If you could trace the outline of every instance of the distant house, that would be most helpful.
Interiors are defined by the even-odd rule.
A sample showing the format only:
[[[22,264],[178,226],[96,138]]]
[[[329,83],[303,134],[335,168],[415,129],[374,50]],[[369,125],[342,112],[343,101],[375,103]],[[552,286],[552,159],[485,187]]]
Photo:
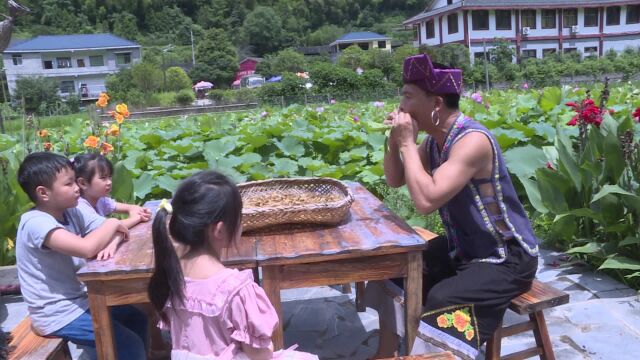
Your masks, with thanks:
[[[257,64],[263,60],[262,58],[251,57],[247,57],[239,62],[239,69],[236,73],[235,81],[240,81],[243,77],[254,74],[256,71]]]
[[[357,45],[364,50],[375,49],[375,48],[387,50],[391,51],[391,38],[372,32],[352,32],[344,35],[332,43],[330,45],[330,53],[338,53],[352,45]]]
[[[586,56],[602,56],[609,50],[621,51],[630,46],[637,46],[640,39],[640,4],[637,0],[438,0],[432,0],[423,12],[403,22],[406,27],[413,27],[415,34],[414,45],[438,46],[451,43],[460,43],[469,48],[471,60],[484,58],[484,45],[491,49],[495,37],[503,38],[511,43],[519,59],[534,58],[541,58],[558,53],[580,52]]]
[[[60,96],[66,96],[77,94],[83,100],[97,99],[100,93],[106,90],[105,85],[106,76],[117,72],[141,60],[141,46],[134,42],[109,34],[79,34],[73,35],[39,36],[29,40],[12,43],[3,53],[3,57],[10,95],[14,93],[17,79],[21,77],[41,76],[53,78],[58,82]]]

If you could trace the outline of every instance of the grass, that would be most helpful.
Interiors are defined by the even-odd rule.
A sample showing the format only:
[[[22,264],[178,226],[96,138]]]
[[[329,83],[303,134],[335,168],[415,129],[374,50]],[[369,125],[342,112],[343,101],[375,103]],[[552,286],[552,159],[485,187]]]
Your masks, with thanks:
[[[86,112],[77,113],[75,114],[50,116],[33,116],[38,129],[55,129],[67,126],[77,121],[89,121],[89,116]],[[12,135],[20,135],[23,128],[23,124],[26,118],[18,117],[17,118],[5,119],[4,123],[5,133]]]

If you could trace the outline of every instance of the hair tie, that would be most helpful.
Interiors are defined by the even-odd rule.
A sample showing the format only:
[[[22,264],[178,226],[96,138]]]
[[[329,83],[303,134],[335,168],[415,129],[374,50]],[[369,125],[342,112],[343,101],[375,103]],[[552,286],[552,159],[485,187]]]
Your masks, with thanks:
[[[166,199],[162,199],[158,207],[158,210],[163,209],[169,214],[172,214],[173,210],[171,203]]]

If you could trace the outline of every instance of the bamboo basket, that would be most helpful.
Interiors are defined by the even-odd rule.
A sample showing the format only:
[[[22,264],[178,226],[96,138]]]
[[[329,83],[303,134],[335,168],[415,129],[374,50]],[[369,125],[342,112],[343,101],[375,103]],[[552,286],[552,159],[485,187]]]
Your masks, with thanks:
[[[243,201],[242,222],[244,231],[248,231],[285,224],[336,224],[341,222],[346,216],[354,199],[352,192],[347,185],[340,181],[329,178],[292,178],[290,179],[275,179],[243,183],[238,185]],[[286,204],[291,199],[306,200],[301,204]],[[266,205],[259,205],[264,200]]]

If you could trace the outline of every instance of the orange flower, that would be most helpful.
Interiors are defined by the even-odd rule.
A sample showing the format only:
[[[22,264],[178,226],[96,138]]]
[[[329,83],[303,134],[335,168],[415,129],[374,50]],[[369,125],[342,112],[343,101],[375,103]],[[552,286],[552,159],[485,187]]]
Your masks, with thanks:
[[[112,124],[110,128],[106,130],[105,135],[108,136],[113,136],[115,137],[119,135],[120,134],[120,130],[118,126],[114,124]]]
[[[39,137],[43,138],[49,135],[49,132],[45,129],[43,129],[38,132]]]
[[[103,108],[106,107],[110,98],[106,93],[102,92],[103,93],[100,93],[98,101],[96,102],[96,106]]]
[[[457,310],[453,315],[454,317],[453,324],[458,331],[463,332],[465,329],[470,323],[470,319],[469,315],[459,310]]]
[[[97,148],[100,140],[99,139],[98,137],[94,136],[90,136],[85,140],[84,145],[85,146],[93,148]]]
[[[116,106],[116,111],[122,115],[126,118],[130,116],[127,105],[123,103],[120,104]]]
[[[474,338],[475,333],[473,329],[472,329],[465,331],[465,336],[468,341],[469,341]]]
[[[49,142],[45,142],[43,145],[44,151],[51,151],[53,147],[52,143]]]
[[[114,148],[113,147],[111,144],[104,142],[102,142],[101,147],[101,154],[103,155],[107,154],[112,151],[113,151]]]
[[[445,315],[441,315],[437,317],[437,323],[439,327],[446,328],[451,326],[451,325]]]

